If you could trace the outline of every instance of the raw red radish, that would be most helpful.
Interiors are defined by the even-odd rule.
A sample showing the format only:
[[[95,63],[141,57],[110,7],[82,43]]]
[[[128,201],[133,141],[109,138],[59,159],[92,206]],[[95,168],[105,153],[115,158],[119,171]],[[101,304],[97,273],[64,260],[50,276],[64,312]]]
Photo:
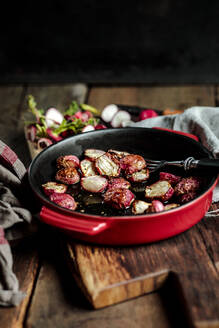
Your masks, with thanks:
[[[95,126],[95,130],[103,129],[107,129],[107,127],[103,124],[98,124],[96,125]]]
[[[119,110],[118,106],[114,104],[109,104],[111,105],[107,105],[102,111],[101,116],[102,120],[108,123],[111,122],[114,116]]]
[[[80,176],[78,172],[75,167],[72,167],[68,168],[64,168],[59,170],[56,174],[55,179],[58,181],[62,182],[62,183],[70,185],[71,184],[75,184],[79,182],[80,180]]]
[[[125,122],[127,122],[131,121],[131,116],[128,112],[123,110],[119,110],[113,117],[111,122],[111,126],[114,128],[118,128],[123,126],[121,125]]]
[[[28,140],[31,140],[29,141],[34,142],[36,138],[37,130],[36,126],[32,125],[29,125],[27,128],[27,136]]]
[[[61,168],[78,167],[80,163],[80,161],[78,157],[74,155],[64,155],[66,156],[61,156],[57,158],[57,167],[60,168]]]
[[[154,212],[160,212],[164,210],[164,206],[162,202],[158,200],[153,200],[152,203],[152,207]]]
[[[45,118],[47,127],[49,127],[56,126],[61,124],[64,118],[64,116],[55,108],[50,108],[46,111]]]
[[[72,196],[68,194],[62,194],[54,193],[50,195],[50,200],[58,205],[68,209],[75,210],[77,206],[77,204]]]
[[[53,140],[57,142],[63,139],[62,138],[61,136],[54,133],[51,128],[47,128],[46,131],[49,137]]]
[[[60,184],[56,182],[47,182],[47,183],[42,185],[44,193],[47,195],[50,195],[54,193],[65,193],[67,190],[67,186],[64,184]]]
[[[86,132],[93,131],[95,130],[94,126],[90,125],[85,126],[82,130],[82,133]]]
[[[140,200],[135,200],[132,205],[132,213],[137,215],[138,214],[142,214],[149,209],[150,206],[151,208],[151,203],[148,203],[144,201]]]
[[[92,176],[89,176],[81,178],[81,185],[84,190],[91,192],[97,193],[102,192],[106,188],[108,184],[108,180],[102,176],[96,175]]]
[[[97,174],[95,168],[94,162],[88,159],[85,159],[80,162],[80,168],[83,175],[84,176],[93,176]]]
[[[40,138],[37,143],[37,148],[39,149],[43,149],[51,145],[52,144],[54,143],[49,139],[47,138]]]
[[[150,109],[144,109],[146,110],[142,110],[139,115],[139,121],[154,117],[157,117],[158,115],[154,110]]]

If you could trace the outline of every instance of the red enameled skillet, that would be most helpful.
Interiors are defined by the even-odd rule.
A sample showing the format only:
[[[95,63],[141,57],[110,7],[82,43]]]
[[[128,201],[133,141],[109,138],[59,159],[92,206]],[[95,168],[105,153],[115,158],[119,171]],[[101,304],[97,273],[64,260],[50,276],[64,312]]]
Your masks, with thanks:
[[[35,158],[30,166],[28,173],[29,182],[32,189],[43,205],[40,215],[41,220],[46,223],[61,229],[65,232],[69,234],[74,238],[94,243],[113,245],[123,245],[147,243],[164,239],[178,234],[190,228],[203,218],[211,203],[213,190],[217,182],[217,174],[212,172],[205,172],[206,180],[205,184],[200,192],[198,197],[186,204],[172,210],[156,213],[135,216],[133,215],[116,215],[104,216],[78,212],[69,210],[61,207],[49,201],[42,191],[41,184],[54,180],[55,166],[56,159],[62,155],[73,154],[81,158],[85,149],[90,148],[96,148],[105,150],[110,149],[122,150],[141,155],[145,158],[173,160],[182,160],[192,156],[197,159],[204,158],[213,158],[210,152],[198,142],[184,135],[166,131],[154,129],[140,128],[123,128],[121,129],[108,129],[84,133],[61,141],[49,147],[42,152]],[[189,174],[197,174],[196,171]]]

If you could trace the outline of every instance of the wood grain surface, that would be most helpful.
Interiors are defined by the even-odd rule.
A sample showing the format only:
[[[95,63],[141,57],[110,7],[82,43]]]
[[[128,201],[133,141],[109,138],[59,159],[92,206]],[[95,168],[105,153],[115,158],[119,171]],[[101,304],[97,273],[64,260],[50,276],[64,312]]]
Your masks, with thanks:
[[[16,327],[74,327],[91,328],[99,326],[106,328],[137,327],[141,328],[200,327],[219,327],[219,312],[218,297],[219,283],[218,279],[219,259],[219,222],[213,218],[203,220],[190,230],[176,237],[154,244],[129,247],[101,247],[70,240],[53,228],[43,225],[36,237],[21,243],[14,249],[14,270],[19,279],[21,289],[27,292],[27,297],[19,307],[7,309],[0,308],[0,326],[12,328]],[[0,87],[0,95],[4,106],[0,110],[2,117],[9,122],[8,129],[0,119],[1,138],[13,148],[28,166],[30,159],[23,132],[23,122],[17,125],[17,118],[26,118],[26,95],[32,93],[42,108],[55,106],[63,110],[74,98],[80,102],[87,102],[100,109],[110,103],[130,104],[162,109],[171,108],[185,109],[190,106],[197,105],[215,106],[217,99],[217,87],[212,86],[118,87],[87,87],[80,84],[68,84],[70,85]],[[113,306],[108,305],[119,303]]]

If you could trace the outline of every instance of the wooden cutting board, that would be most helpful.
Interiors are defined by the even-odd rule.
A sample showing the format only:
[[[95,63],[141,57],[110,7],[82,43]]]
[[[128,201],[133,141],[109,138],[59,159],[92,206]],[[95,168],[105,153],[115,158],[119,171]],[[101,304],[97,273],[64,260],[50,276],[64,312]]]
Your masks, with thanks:
[[[218,277],[219,259],[219,223],[211,218],[211,222],[204,220],[188,231],[171,239],[152,244],[127,247],[109,247],[90,245],[68,239],[64,235],[61,243],[71,271],[78,284],[94,308],[100,308],[121,302],[159,289],[163,291],[167,300],[172,304],[176,303],[180,305],[185,317],[186,327],[219,327],[219,281]],[[90,97],[90,102],[92,105],[93,97],[97,103],[97,94],[94,90]],[[104,89],[98,91],[100,95],[104,94]],[[117,102],[121,104],[121,95]]]

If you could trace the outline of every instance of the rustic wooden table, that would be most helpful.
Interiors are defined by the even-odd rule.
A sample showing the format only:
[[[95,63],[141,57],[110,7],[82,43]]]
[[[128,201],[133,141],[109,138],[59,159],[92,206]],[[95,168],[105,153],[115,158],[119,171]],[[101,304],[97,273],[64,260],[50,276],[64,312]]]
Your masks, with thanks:
[[[61,328],[70,327],[92,328],[97,326],[105,328],[134,327],[138,328],[143,327],[167,328],[172,327],[219,327],[219,282],[218,278],[219,260],[219,221],[213,218],[203,220],[188,231],[176,237],[155,244],[130,247],[101,247],[91,246],[74,241],[66,242],[58,231],[43,225],[39,227],[39,231],[16,244],[13,248],[14,262],[14,270],[20,282],[20,287],[27,295],[20,306],[11,308],[0,308],[0,326],[9,328],[30,327],[57,327]],[[87,86],[80,84],[68,85],[22,86],[0,86],[0,138],[15,151],[27,167],[31,161],[25,140],[22,119],[26,110],[26,94],[33,94],[40,106],[44,108],[54,105],[63,110],[74,99],[80,102],[85,102],[101,109],[107,104],[112,103],[136,105],[160,109],[175,108],[183,110],[194,105],[217,106],[219,100],[218,95],[219,87],[215,85],[188,86],[122,87]],[[104,307],[104,305],[118,303],[112,306]]]

